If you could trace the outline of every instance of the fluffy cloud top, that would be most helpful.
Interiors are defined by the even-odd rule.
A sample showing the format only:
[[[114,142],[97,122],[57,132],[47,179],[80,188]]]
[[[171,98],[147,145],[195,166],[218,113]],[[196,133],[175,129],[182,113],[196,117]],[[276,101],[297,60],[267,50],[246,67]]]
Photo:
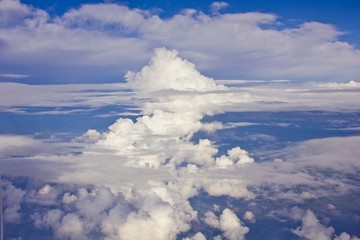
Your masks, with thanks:
[[[140,72],[127,74],[128,85],[135,90],[137,94],[143,96],[144,92],[151,95],[153,91],[163,91],[158,99],[156,93],[152,101],[143,105],[144,116],[138,117],[135,122],[130,119],[121,118],[109,127],[109,131],[101,135],[95,131],[88,132],[84,137],[88,139],[98,138],[97,145],[108,147],[118,150],[119,155],[130,154],[133,162],[142,166],[159,167],[165,163],[174,166],[178,166],[184,162],[201,165],[214,165],[215,161],[214,156],[218,151],[208,139],[200,140],[198,144],[194,144],[190,140],[194,133],[204,130],[215,130],[222,125],[214,123],[201,123],[202,119],[211,108],[212,112],[221,111],[221,105],[227,102],[229,96],[225,94],[225,98],[208,98],[213,91],[230,90],[224,86],[216,84],[214,80],[201,75],[195,68],[193,64],[178,57],[176,51],[161,48],[155,50],[148,66],[144,67]],[[230,162],[234,165],[248,164],[254,161],[245,150],[238,147],[229,151],[227,156],[222,156],[221,159],[229,159],[228,161],[223,160],[216,166],[229,166],[222,162]],[[140,152],[145,154],[138,157]],[[194,100],[198,103],[193,104]]]
[[[85,190],[79,190],[77,195],[65,193],[60,203],[75,207],[74,214],[62,214],[56,224],[50,224],[55,233],[59,236],[65,236],[71,238],[81,238],[90,234],[93,228],[92,224],[103,224],[105,233],[125,239],[175,239],[178,234],[189,230],[191,222],[197,219],[197,213],[189,203],[189,199],[197,195],[199,191],[203,190],[212,196],[226,196],[249,199],[255,197],[240,180],[223,178],[209,180],[201,171],[212,168],[215,172],[220,168],[215,159],[218,150],[209,139],[202,139],[197,143],[190,141],[193,134],[203,129],[211,129],[211,123],[204,124],[201,120],[207,114],[208,94],[220,90],[228,90],[225,86],[217,85],[212,79],[202,76],[191,63],[178,57],[176,51],[171,51],[163,48],[155,50],[149,66],[144,67],[140,72],[130,74],[128,84],[137,94],[146,92],[151,97],[154,91],[159,91],[166,96],[172,96],[172,101],[168,102],[166,98],[153,98],[154,103],[150,108],[148,103],[143,104],[144,115],[134,121],[126,118],[119,118],[105,133],[100,133],[95,130],[90,130],[80,139],[89,144],[83,156],[98,154],[109,149],[115,152],[114,162],[109,163],[127,168],[142,169],[160,169],[173,176],[172,180],[163,182],[146,180],[146,186],[136,186],[128,188],[128,193],[125,197],[128,204],[136,210],[130,210],[117,218],[118,226],[112,226],[107,219],[114,218],[117,212],[114,201],[114,195],[105,189],[98,189],[91,194]],[[242,239],[248,230],[230,209],[226,209],[220,217],[218,227],[227,239]],[[233,164],[226,167],[233,169],[241,165],[246,166],[254,161],[245,150],[237,147],[230,150],[227,155],[219,158],[229,158]],[[201,108],[197,104],[183,106],[186,100],[196,98],[201,102]],[[36,216],[39,226],[46,223],[46,216]],[[43,187],[38,191],[45,194],[51,192],[49,188]],[[224,99],[215,99],[214,105],[228,101]],[[204,235],[199,233],[192,237],[200,240]],[[209,106],[215,111],[220,111],[218,107]],[[171,107],[175,103],[179,104],[177,108]]]
[[[350,236],[348,233],[344,232],[339,235],[340,236],[334,235],[335,231],[333,227],[327,227],[320,223],[320,222],[314,212],[310,210],[307,210],[302,218],[302,226],[292,230],[294,234],[295,234],[302,238],[312,240],[333,240],[331,239],[338,240],[355,240],[360,239],[355,236]]]
[[[23,200],[25,193],[24,191],[13,186],[13,185],[9,183],[5,185],[5,187],[3,195],[4,195],[4,199],[2,200],[5,208],[0,210],[3,211],[3,220],[6,224],[6,222],[11,223],[17,223],[21,221],[20,205]]]
[[[242,221],[241,221],[233,211],[227,208],[225,209],[224,209],[219,217],[214,214],[214,213],[209,211],[205,213],[204,220],[206,224],[213,228],[215,228],[220,229],[223,233],[225,238],[231,240],[241,240],[245,239],[245,235],[249,232],[249,228],[243,225]]]
[[[194,64],[191,63],[178,57],[178,52],[175,50],[170,51],[163,48],[155,49],[154,54],[150,61],[149,65],[144,67],[139,73],[128,72],[125,76],[130,86],[137,90],[148,91],[166,90],[167,89],[190,91],[205,91],[226,89],[225,87],[220,85],[216,85],[215,81],[200,74],[195,68]]]
[[[320,223],[316,216],[312,211],[308,210],[307,210],[303,218],[302,219],[302,226],[292,231],[300,237],[302,237],[311,240],[331,240],[331,238],[334,233],[334,229],[331,227],[327,228]]]
[[[249,232],[249,228],[248,228],[242,224],[241,220],[237,217],[235,213],[234,213],[229,209],[225,209],[222,213],[219,220],[220,224],[220,228],[224,233],[225,237],[230,240],[240,240],[245,239],[245,235]]]

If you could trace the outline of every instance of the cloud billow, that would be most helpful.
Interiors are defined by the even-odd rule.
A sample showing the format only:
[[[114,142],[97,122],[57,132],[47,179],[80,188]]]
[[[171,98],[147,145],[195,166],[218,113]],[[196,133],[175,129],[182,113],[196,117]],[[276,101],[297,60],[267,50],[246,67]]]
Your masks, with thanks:
[[[359,137],[329,138],[322,140],[312,140],[284,150],[289,155],[288,159],[260,163],[253,158],[252,154],[239,146],[231,148],[224,154],[219,153],[219,144],[204,138],[194,141],[192,136],[201,131],[210,133],[220,129],[232,127],[218,122],[204,122],[203,117],[228,111],[234,106],[245,106],[258,101],[258,97],[217,83],[211,78],[201,75],[190,62],[179,57],[177,51],[160,48],[155,50],[149,64],[137,72],[128,73],[126,87],[132,89],[131,97],[142,114],[135,119],[119,118],[103,132],[92,129],[76,140],[84,142],[79,155],[65,149],[56,154],[49,146],[57,146],[30,137],[4,136],[0,138],[3,143],[12,141],[17,144],[1,144],[0,155],[9,159],[15,153],[28,152],[22,160],[33,160],[48,170],[56,168],[56,176],[38,175],[49,180],[69,183],[64,185],[47,183],[31,186],[23,190],[8,183],[5,194],[14,201],[7,201],[5,208],[9,222],[18,222],[22,215],[21,203],[43,205],[42,211],[30,215],[31,222],[37,229],[48,229],[56,238],[89,239],[95,235],[110,239],[176,239],[181,234],[192,239],[204,239],[208,229],[220,235],[212,236],[218,239],[224,238],[229,240],[244,239],[251,231],[252,225],[261,218],[260,210],[241,209],[226,203],[203,213],[196,209],[191,200],[197,197],[207,196],[210,203],[215,199],[233,199],[251,204],[260,198],[272,201],[291,201],[299,204],[310,199],[344,193],[356,189],[352,183],[347,181],[346,175],[359,168],[358,163],[351,156],[356,156]],[[320,230],[319,236],[334,236],[334,230],[319,223],[314,213],[308,212],[304,215],[299,214],[296,220],[302,220],[302,226],[293,230],[292,234],[303,237],[318,236],[314,232]],[[319,85],[318,89],[357,88],[356,81],[343,85]],[[303,93],[294,94],[290,91],[286,104],[296,106]],[[191,232],[198,222],[206,225],[198,231]],[[90,187],[76,187],[73,183],[95,185]],[[263,92],[269,92],[269,88],[260,88]],[[343,151],[337,151],[336,146],[342,146]],[[278,88],[270,88],[278,94]],[[245,223],[239,219],[242,214]],[[329,170],[323,174],[322,168]],[[9,88],[19,86],[10,84]],[[39,152],[42,147],[48,149]],[[347,156],[344,160],[338,156]],[[332,181],[335,175],[338,181]],[[349,236],[345,233],[339,236]]]
[[[279,24],[276,15],[258,12],[238,13],[218,13],[227,6],[225,2],[214,2],[212,7],[216,14],[209,15],[193,9],[185,10],[166,19],[146,9],[137,9],[113,3],[85,4],[78,8],[69,10],[61,16],[51,16],[44,10],[35,8],[15,0],[5,0],[0,2],[0,10],[2,18],[0,29],[0,39],[3,44],[3,53],[0,58],[0,62],[3,66],[0,70],[1,74],[7,74],[7,69],[16,63],[16,71],[12,74],[32,75],[30,78],[61,82],[69,79],[74,82],[95,81],[99,79],[113,82],[127,70],[139,68],[151,54],[152,49],[162,46],[178,49],[185,57],[198,64],[200,69],[218,78],[273,79],[288,79],[302,81],[341,81],[358,80],[360,60],[359,49],[346,42],[339,39],[343,33],[334,26],[317,22],[305,22],[295,27],[278,28]],[[50,71],[37,66],[47,66]]]

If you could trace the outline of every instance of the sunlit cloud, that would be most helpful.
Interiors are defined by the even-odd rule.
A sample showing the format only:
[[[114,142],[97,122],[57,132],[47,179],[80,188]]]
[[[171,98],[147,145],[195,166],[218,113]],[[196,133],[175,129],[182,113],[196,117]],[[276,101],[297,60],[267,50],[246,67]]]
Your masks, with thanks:
[[[2,16],[1,34],[2,50],[0,61],[2,65],[1,72],[16,63],[19,72],[32,66],[29,75],[35,75],[44,82],[49,81],[63,82],[65,78],[71,81],[119,81],[127,70],[136,69],[145,63],[154,48],[165,46],[179,50],[182,56],[196,63],[199,69],[218,78],[234,79],[263,79],[267,80],[282,79],[301,81],[358,81],[360,58],[359,49],[339,38],[344,34],[333,25],[316,22],[306,22],[294,27],[279,28],[280,23],[276,15],[258,12],[240,13],[219,13],[211,15],[192,9],[188,9],[167,18],[163,18],[155,13],[144,9],[130,8],[124,5],[111,3],[85,4],[70,10],[59,16],[52,16],[47,12],[13,0],[3,0],[0,5]],[[219,11],[227,6],[227,2],[215,2],[211,5],[214,10]]]
[[[219,144],[207,138],[207,134],[194,141],[194,136],[199,133],[209,133],[232,128],[257,126],[249,122],[232,122],[204,121],[205,117],[212,116],[230,111],[295,109],[359,109],[358,102],[354,101],[358,93],[357,86],[353,87],[353,92],[342,91],[343,85],[320,86],[315,83],[308,85],[264,85],[239,88],[219,84],[213,79],[202,75],[192,63],[179,57],[177,51],[160,48],[155,50],[150,62],[137,72],[127,73],[125,84],[36,86],[3,82],[5,101],[3,107],[8,110],[20,106],[85,106],[92,108],[125,102],[140,111],[136,118],[120,117],[105,130],[91,129],[69,142],[55,141],[20,135],[0,135],[1,174],[29,177],[44,181],[20,187],[6,179],[6,197],[14,200],[5,202],[6,223],[18,223],[22,216],[27,218],[36,229],[50,231],[55,238],[89,239],[93,236],[101,236],[107,239],[175,239],[181,235],[194,239],[204,239],[209,227],[217,233],[216,238],[235,239],[245,239],[256,222],[269,212],[260,208],[251,208],[252,204],[262,200],[273,203],[284,202],[299,205],[314,199],[342,196],[357,191],[356,181],[352,181],[360,167],[357,160],[359,136],[351,136],[308,140],[289,145],[279,151],[268,152],[273,159],[268,161],[262,161],[252,152],[241,146],[236,145],[221,151]],[[325,239],[335,236],[335,230],[320,223],[313,212],[300,209],[290,213],[288,217],[294,222],[301,222],[301,226],[288,231],[295,235],[312,239],[317,234]],[[242,214],[232,204],[224,204],[204,212],[199,212],[191,201],[202,196],[212,199],[234,199],[248,204]],[[35,204],[42,211],[27,213],[22,210],[23,205]],[[271,135],[260,135],[248,134],[248,138],[276,141]],[[194,223],[201,222],[207,226],[191,233]],[[15,98],[8,95],[11,91],[25,96]],[[341,94],[349,97],[343,101],[338,101]],[[282,212],[271,212],[275,217]],[[347,233],[338,236],[347,237]]]

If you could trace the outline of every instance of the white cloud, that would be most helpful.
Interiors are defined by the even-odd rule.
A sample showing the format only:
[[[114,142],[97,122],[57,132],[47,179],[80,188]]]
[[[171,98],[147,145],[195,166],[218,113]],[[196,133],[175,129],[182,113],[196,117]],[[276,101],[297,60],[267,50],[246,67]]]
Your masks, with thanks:
[[[4,187],[3,198],[4,196],[3,203],[4,201],[3,217],[3,221],[6,223],[17,223],[21,221],[20,205],[24,198],[25,192],[22,190],[17,188],[10,183],[5,183]]]
[[[114,192],[124,192],[124,199],[120,202],[108,188],[97,188],[92,191],[80,188],[77,193],[62,193],[50,185],[44,185],[30,192],[28,197],[39,203],[48,203],[57,199],[64,206],[61,212],[50,212],[33,216],[35,223],[38,227],[47,227],[52,229],[58,238],[86,239],[97,226],[101,226],[102,233],[110,237],[125,239],[175,239],[178,234],[190,230],[190,222],[197,220],[197,213],[190,204],[189,199],[197,195],[199,190],[204,190],[213,196],[229,196],[237,198],[253,198],[254,194],[250,192],[241,180],[224,178],[208,180],[213,177],[204,175],[202,169],[211,168],[216,172],[215,159],[218,149],[206,138],[194,144],[190,139],[193,134],[203,129],[211,129],[210,124],[203,124],[201,121],[208,111],[203,101],[208,99],[208,92],[226,88],[203,76],[195,70],[193,65],[173,55],[175,52],[160,49],[161,54],[155,54],[153,61],[162,63],[151,72],[156,75],[167,68],[167,54],[171,54],[175,63],[169,62],[170,66],[177,65],[178,71],[190,72],[190,75],[195,74],[195,84],[186,79],[180,87],[176,74],[170,85],[175,93],[171,102],[160,99],[156,100],[163,108],[157,110],[156,105],[150,106],[145,103],[144,115],[137,118],[135,122],[130,119],[119,119],[104,133],[100,133],[95,130],[90,130],[81,139],[88,143],[82,155],[50,156],[35,155],[30,159],[40,161],[45,158],[51,164],[65,163],[63,169],[57,169],[58,180],[111,186]],[[235,217],[225,211],[222,220],[224,224],[220,226],[228,237],[232,239],[240,234],[244,234],[242,226],[229,226],[229,217]],[[246,151],[234,147],[227,155],[235,162],[248,162],[249,158]],[[196,96],[201,104],[192,106],[182,107],[184,94],[186,99]],[[152,80],[146,71],[137,74],[146,86]],[[168,89],[167,83],[162,83],[156,90]],[[173,103],[178,104],[177,108],[170,109]],[[219,111],[217,105],[211,112]],[[79,171],[70,171],[70,169],[82,169]],[[120,210],[126,210],[119,216]],[[222,103],[223,99],[214,100]]]
[[[246,182],[245,184],[242,179],[229,179],[225,178],[217,179],[207,179],[205,178],[202,182],[204,189],[209,195],[214,196],[227,196],[235,198],[240,198],[251,199],[255,198],[255,194],[248,190]]]
[[[4,108],[21,106],[30,107],[42,106],[53,107],[96,107],[111,104],[129,104],[129,97],[131,93],[125,91],[127,87],[122,84],[79,84],[57,85],[33,85],[13,83],[0,83],[0,94],[1,98],[0,107]]]
[[[111,3],[85,4],[76,9],[72,9],[60,16],[51,17],[47,12],[13,0],[5,0],[1,2],[2,21],[0,35],[5,47],[0,61],[3,65],[2,72],[12,63],[16,61],[19,71],[25,70],[25,66],[32,66],[32,72],[28,74],[45,79],[50,77],[59,81],[66,79],[83,80],[113,79],[128,70],[139,67],[151,53],[151,49],[161,46],[179,49],[184,56],[197,63],[201,69],[225,78],[233,78],[241,76],[250,79],[281,79],[335,81],[357,80],[359,73],[360,55],[358,49],[346,42],[338,40],[341,32],[331,25],[314,22],[305,22],[299,26],[277,29],[278,24],[276,15],[256,12],[219,14],[219,11],[228,5],[226,2],[215,2],[211,5],[216,14],[208,15],[192,9],[164,18],[148,11]],[[51,71],[38,67],[47,65]],[[258,66],[263,66],[260,72]],[[118,51],[113,49],[123,49]]]
[[[348,233],[344,232],[342,233],[338,236],[335,236],[334,240],[359,240],[359,238],[355,236],[350,236]]]
[[[300,164],[304,167],[308,167],[311,166],[316,167],[320,167],[326,169],[332,169],[336,171],[343,172],[347,172],[351,173],[355,171],[360,168],[360,164],[354,156],[356,156],[358,151],[356,148],[360,142],[360,137],[356,136],[352,137],[338,137],[319,139],[315,139],[303,142],[300,143],[284,151],[291,153],[288,157]]]
[[[8,73],[4,74],[6,73],[2,74],[0,74],[0,77],[3,78],[18,79],[26,78],[30,76],[28,75],[20,74]]]
[[[248,221],[252,223],[255,223],[256,222],[256,218],[254,214],[250,211],[246,211],[243,216],[243,218],[242,216],[243,220]]]
[[[247,151],[239,147],[232,148],[224,155],[218,156],[218,144],[204,138],[195,143],[190,139],[194,134],[205,129],[211,130],[221,128],[222,124],[215,123],[205,124],[201,121],[204,116],[224,112],[233,107],[240,109],[239,105],[251,107],[257,103],[258,98],[243,92],[216,84],[212,79],[202,76],[192,64],[178,57],[174,51],[159,49],[155,53],[151,63],[138,73],[133,73],[129,84],[136,92],[130,95],[143,114],[135,120],[120,117],[106,132],[101,133],[95,130],[90,130],[81,137],[86,146],[73,144],[72,146],[81,146],[82,154],[74,155],[71,150],[63,149],[56,151],[50,147],[68,146],[52,144],[22,136],[0,136],[0,141],[5,142],[0,149],[12,161],[11,154],[28,148],[35,149],[29,156],[14,159],[33,164],[29,170],[34,174],[43,168],[48,174],[37,174],[39,178],[57,181],[103,185],[107,186],[90,189],[81,188],[77,191],[68,191],[48,185],[44,185],[33,191],[29,191],[28,197],[39,202],[59,202],[59,209],[33,215],[36,226],[51,228],[59,238],[87,239],[95,228],[110,239],[116,238],[129,239],[174,239],[181,233],[185,233],[190,229],[192,221],[198,221],[198,213],[192,208],[189,199],[198,195],[202,191],[211,196],[223,196],[241,199],[253,199],[259,194],[271,200],[304,200],[336,193],[341,194],[354,187],[340,176],[344,173],[351,173],[360,168],[352,156],[358,156],[358,137],[332,138],[303,142],[294,147],[283,150],[284,156],[285,161],[263,162],[256,163]],[[226,239],[243,239],[249,230],[230,209],[225,209],[220,216],[206,212],[203,220],[210,226],[220,229]],[[97,99],[88,95],[76,96],[96,87],[92,85],[76,86],[59,86],[57,92],[66,91],[76,99]],[[321,229],[310,212],[300,228],[293,231],[302,236],[313,233],[313,226]],[[286,88],[288,92],[278,97],[293,106],[299,106],[295,94],[303,94],[303,88]],[[338,179],[319,175],[315,176],[307,170],[310,165],[314,169],[332,169],[339,172]],[[164,79],[169,76],[171,81],[160,81],[154,88],[148,84],[154,82],[154,77],[162,75]],[[268,101],[283,90],[271,87],[272,93],[264,96]],[[293,186],[310,186],[312,188],[300,191],[294,191]],[[26,85],[21,87],[32,89],[36,92],[48,88],[44,86],[38,88]],[[12,167],[7,173],[22,173],[12,162]],[[250,212],[244,215],[244,219],[255,221]],[[49,96],[42,96],[37,101],[48,101]],[[175,69],[181,75],[173,75],[169,69]],[[264,186],[270,189],[264,193],[260,189]],[[1,159],[0,164],[6,166],[6,159]],[[19,86],[10,84],[8,87],[15,89]],[[261,87],[262,91],[269,92],[269,88]],[[190,76],[194,76],[194,82],[189,81]],[[117,86],[123,90],[128,86]],[[104,85],[105,89],[114,85]],[[251,87],[248,92],[256,91]]]
[[[308,210],[307,210],[302,220],[302,226],[297,228],[292,232],[300,237],[302,237],[311,240],[330,240],[335,231],[334,228],[330,227],[326,227],[320,223],[316,216],[312,211]]]
[[[243,224],[240,219],[236,216],[236,214],[229,209],[224,209],[221,215],[220,216],[220,221],[219,219],[220,224],[220,228],[223,232],[225,237],[230,240],[240,240],[245,239],[245,235],[249,232],[249,228],[243,225]]]
[[[81,136],[77,138],[76,137],[76,141],[88,143],[95,143],[99,141],[102,137],[102,134],[97,131],[93,129],[89,129],[86,133]]]
[[[215,2],[211,3],[210,7],[210,11],[214,13],[218,12],[223,9],[229,6],[230,5],[226,2],[222,1],[217,1],[219,2]]]
[[[324,83],[318,84],[319,87],[324,88],[333,88],[337,89],[350,88],[360,88],[360,82],[355,82],[357,81],[350,80],[349,82],[343,83],[332,82],[328,83]]]
[[[55,142],[48,139],[37,139],[31,136],[23,135],[0,134],[0,155],[3,161],[15,156],[20,157],[32,157],[40,155],[47,156],[45,155],[62,154],[66,154],[72,151],[71,148],[80,146],[80,144],[71,143]],[[1,173],[5,173],[7,171],[0,171]]]
[[[190,238],[185,238],[182,240],[206,240],[206,237],[200,232],[197,233],[193,236]]]
[[[32,214],[32,220],[33,220],[35,225],[37,228],[41,228],[43,226],[49,227],[54,226],[58,226],[61,219],[63,215],[63,213],[61,210],[57,209],[47,211],[42,217],[39,213]]]
[[[159,48],[154,50],[154,54],[150,61],[149,65],[144,67],[139,73],[128,72],[125,76],[129,85],[134,89],[142,91],[156,91],[170,89],[182,91],[206,91],[225,90],[226,88],[221,85],[217,85],[214,80],[206,77],[202,75],[195,69],[195,65],[178,57],[178,53],[175,49],[170,51],[164,48]]]
[[[145,20],[146,15],[150,15],[150,12],[138,9],[130,9],[126,6],[114,4],[105,4],[84,4],[78,9],[72,9],[65,13],[62,17],[57,19],[57,21],[63,24],[72,26],[74,24],[81,26],[89,23],[85,21],[90,21],[94,24],[99,24],[104,26],[107,24],[113,24],[115,23],[120,25],[126,27],[125,31],[130,31],[142,24]]]
[[[307,210],[305,213],[304,217],[302,219],[302,226],[297,228],[292,232],[300,237],[305,238],[311,240],[331,240],[333,234],[334,234],[335,230],[331,227],[326,228],[325,226],[320,223],[316,216],[311,210]]]
[[[215,228],[219,228],[220,227],[220,223],[218,218],[213,212],[209,211],[204,214],[204,222],[211,227]]]
[[[306,110],[345,111],[358,111],[360,106],[357,100],[359,92],[356,87],[349,91],[340,84],[333,87],[320,87],[316,84],[292,85],[280,85],[268,86],[262,85],[238,88],[232,87],[222,91],[197,93],[163,91],[161,95],[138,95],[127,91],[128,86],[121,84],[80,84],[58,85],[32,85],[13,83],[0,83],[0,110],[20,114],[29,114],[26,107],[79,107],[94,108],[112,105],[123,105],[141,107],[145,113],[150,112],[156,109],[165,111],[183,111],[196,108],[200,111],[210,114],[226,111],[289,111],[301,109]],[[49,111],[41,111],[30,114],[67,114],[90,110],[88,109],[57,109]],[[229,123],[223,126],[217,123],[208,126],[210,130],[242,126],[246,126],[252,123]],[[144,101],[144,96],[148,98],[151,102]]]
[[[213,212],[209,211],[204,214],[204,222],[209,226],[213,228],[219,229],[223,232],[223,236],[227,239],[232,240],[240,240],[245,239],[245,235],[249,232],[249,228],[245,226],[244,226],[243,222],[239,219],[233,211],[227,208],[222,211],[222,212],[219,217],[214,214]],[[216,237],[220,239],[221,239],[221,236]]]
[[[221,157],[216,158],[216,165],[221,168],[226,168],[234,165],[235,164],[239,166],[243,165],[247,165],[253,163],[254,161],[254,159],[249,156],[247,151],[242,149],[239,146],[227,151],[227,156],[225,155],[219,156]]]
[[[76,214],[69,213],[63,217],[62,221],[59,227],[56,232],[56,235],[60,238],[79,239],[88,239],[84,234],[84,228],[80,219]]]
[[[17,0],[5,0],[0,2],[0,9],[1,15],[0,19],[1,24],[0,26],[7,26],[12,24],[19,18],[21,18],[25,16],[29,13],[29,9],[27,6],[23,5]]]
[[[331,226],[327,227],[320,222],[318,218],[313,211],[309,210],[304,211],[298,207],[292,207],[290,211],[285,209],[281,214],[287,215],[293,220],[297,221],[301,221],[302,225],[291,231],[302,239],[315,240],[332,240],[330,239],[339,240],[355,240],[360,239],[355,236],[350,236],[347,232],[342,232],[338,237],[335,233],[335,229]]]
[[[4,152],[9,151],[14,148],[21,147],[29,145],[34,145],[39,144],[38,141],[37,141],[32,138],[27,136],[16,135],[12,135],[8,134],[10,135],[0,135],[0,143],[1,141],[0,148],[0,152]]]

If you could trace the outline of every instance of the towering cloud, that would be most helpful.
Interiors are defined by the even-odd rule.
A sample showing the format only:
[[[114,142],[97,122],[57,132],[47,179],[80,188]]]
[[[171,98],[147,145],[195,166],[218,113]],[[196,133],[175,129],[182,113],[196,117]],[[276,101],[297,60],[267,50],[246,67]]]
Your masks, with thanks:
[[[151,59],[149,65],[144,67],[140,72],[136,73],[132,72],[128,72],[125,77],[131,87],[137,90],[146,91],[146,92],[170,89],[181,91],[206,91],[223,90],[226,88],[221,85],[217,85],[213,79],[203,76],[195,69],[195,65],[192,63],[180,58],[176,50],[168,50],[164,48],[159,48],[154,50],[154,54]]]
[[[221,106],[229,101],[230,95],[225,92],[229,89],[225,86],[216,84],[214,80],[200,74],[195,68],[194,64],[180,58],[176,50],[168,50],[163,47],[155,50],[148,66],[144,67],[139,73],[127,73],[128,85],[140,96],[148,97],[149,101],[141,106],[145,115],[134,120],[121,118],[109,127],[109,131],[103,134],[97,144],[117,150],[120,155],[131,156],[131,162],[143,166],[158,167],[165,164],[177,166],[184,162],[200,165],[214,165],[217,150],[208,139],[204,139],[195,144],[190,140],[194,133],[202,130],[211,131],[223,127],[219,123],[201,123],[202,118],[209,112],[221,112]],[[237,164],[248,164],[254,161],[245,150],[238,147],[229,151],[227,156],[223,156],[216,161],[216,166],[222,167]],[[89,139],[101,135],[92,131],[87,134]],[[213,95],[215,91],[225,91],[224,95]],[[153,94],[157,91],[161,91],[161,94]]]

